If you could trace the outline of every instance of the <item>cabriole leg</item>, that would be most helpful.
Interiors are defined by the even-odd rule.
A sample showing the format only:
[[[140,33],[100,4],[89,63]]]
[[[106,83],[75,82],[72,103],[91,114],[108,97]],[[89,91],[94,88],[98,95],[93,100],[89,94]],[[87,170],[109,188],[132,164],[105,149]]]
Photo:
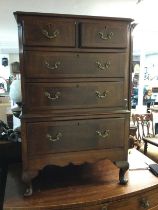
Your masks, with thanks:
[[[115,161],[114,164],[120,169],[119,172],[119,184],[124,185],[126,185],[128,181],[125,177],[125,174],[128,169],[129,169],[129,165],[128,161]]]
[[[36,177],[38,174],[38,170],[36,171],[24,171],[22,177],[23,182],[25,183],[27,187],[26,186],[26,190],[24,194],[25,197],[31,196],[33,194],[32,179]]]

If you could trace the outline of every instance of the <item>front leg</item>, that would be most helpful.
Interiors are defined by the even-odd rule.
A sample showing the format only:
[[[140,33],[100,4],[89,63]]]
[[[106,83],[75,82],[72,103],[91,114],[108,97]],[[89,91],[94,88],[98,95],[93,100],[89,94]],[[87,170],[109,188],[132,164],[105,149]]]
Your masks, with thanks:
[[[24,193],[24,197],[27,197],[32,195],[33,193],[32,182],[31,182],[27,184],[26,191]]]
[[[120,167],[119,174],[119,184],[124,185],[126,185],[128,181],[129,180],[125,179],[125,174],[128,169],[129,169],[129,165],[128,161],[115,161],[114,163],[119,169]]]
[[[38,170],[36,171],[24,171],[22,175],[22,179],[25,184],[27,185],[26,190],[24,194],[25,197],[31,196],[33,194],[32,179],[36,177],[38,174]]]

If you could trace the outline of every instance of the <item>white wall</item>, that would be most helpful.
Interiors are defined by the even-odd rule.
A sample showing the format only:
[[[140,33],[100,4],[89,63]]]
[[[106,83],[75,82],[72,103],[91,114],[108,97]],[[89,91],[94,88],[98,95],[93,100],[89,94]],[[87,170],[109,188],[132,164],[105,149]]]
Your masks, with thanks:
[[[18,37],[17,24],[13,12],[18,11],[35,12],[52,13],[71,14],[84,15],[107,16],[131,17],[134,18],[136,10],[135,9],[137,0],[1,0],[0,3],[0,53],[12,52],[18,49]]]
[[[10,65],[11,63],[19,61],[19,54],[17,53],[10,53],[9,56],[9,61]]]
[[[8,79],[10,75],[10,64],[16,61],[19,61],[19,55],[16,53],[13,53],[9,54],[0,54],[0,77],[5,77],[3,78]],[[8,66],[5,66],[5,68],[2,64],[2,58],[5,58],[3,57],[8,58]]]
[[[4,58],[4,57],[8,59],[8,64],[9,62],[9,54],[0,54],[0,77],[2,77],[6,79],[8,79],[10,75],[10,69],[9,65],[7,66],[3,66],[2,63],[2,58]]]
[[[35,12],[54,13],[70,14],[87,15],[106,16],[110,16],[127,17],[135,19],[145,23],[143,27],[151,28],[151,26],[158,28],[157,25],[158,14],[157,10],[158,6],[158,0],[143,0],[141,3],[137,4],[138,0],[43,0],[1,0],[0,13],[0,53],[12,52],[18,49],[18,37],[17,26],[16,21],[12,12],[19,11]]]

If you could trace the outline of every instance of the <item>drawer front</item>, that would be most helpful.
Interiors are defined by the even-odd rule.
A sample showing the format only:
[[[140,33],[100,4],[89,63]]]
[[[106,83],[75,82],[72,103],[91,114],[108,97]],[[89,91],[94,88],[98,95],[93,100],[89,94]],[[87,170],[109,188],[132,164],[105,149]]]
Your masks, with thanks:
[[[85,120],[63,121],[50,122],[32,123],[28,123],[26,126],[26,132],[28,143],[28,151],[30,155],[37,155],[42,154],[62,152],[79,151],[95,149],[114,148],[123,147],[124,143],[124,130],[125,118],[110,118],[108,119],[99,119]]]
[[[155,210],[153,209],[157,210],[158,208],[158,199],[157,201],[158,193],[158,189],[154,189],[156,190],[152,190],[146,193],[139,194],[136,196],[131,197],[129,198],[123,199],[119,201],[111,202],[94,206],[92,207],[86,207],[81,210],[90,210],[88,209],[95,210],[128,210],[141,210],[146,209],[151,210],[149,209]]]
[[[36,52],[26,51],[24,55],[25,68],[24,71],[27,78],[61,78],[70,77],[68,78],[77,77],[124,77],[125,72],[128,68],[127,57],[127,53],[69,53],[47,52]]]
[[[58,109],[62,109],[67,110],[65,109],[80,108],[95,108],[99,107],[103,108],[124,107],[123,86],[123,82],[119,82],[104,82],[70,83],[27,83],[25,86],[26,95],[25,102],[25,106],[26,110],[32,110],[36,111],[39,110],[43,110]]]
[[[75,47],[75,21],[73,20],[60,20],[57,18],[41,17],[43,18],[35,17],[25,17],[23,24],[24,24],[23,31],[24,29],[24,38],[23,36],[24,45],[41,46],[48,46],[67,47]]]
[[[97,22],[87,23],[82,23],[81,26],[81,47],[86,47],[105,48],[126,48],[128,43],[128,25],[126,22],[116,21],[95,21]]]

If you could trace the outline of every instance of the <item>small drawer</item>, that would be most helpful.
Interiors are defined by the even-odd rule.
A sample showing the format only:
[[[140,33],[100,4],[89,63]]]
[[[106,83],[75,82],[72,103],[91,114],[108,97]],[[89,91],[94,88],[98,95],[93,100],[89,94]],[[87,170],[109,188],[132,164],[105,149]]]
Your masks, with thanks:
[[[25,84],[25,92],[26,90],[25,99],[25,111],[31,111],[38,112],[44,109],[47,113],[51,110],[60,110],[62,109],[66,111],[71,109],[90,108],[123,108],[125,105],[124,101],[123,88],[123,81],[117,82],[90,82],[86,83],[82,82],[76,83],[29,83]]]
[[[125,118],[108,118],[106,119],[96,119],[82,120],[60,121],[52,122],[28,123],[26,126],[26,134],[28,142],[28,151],[31,156],[52,153],[79,151],[98,149],[115,148],[119,148],[123,147],[124,143],[124,128]]]
[[[45,46],[64,47],[75,47],[75,21],[73,20],[64,20],[56,18],[46,17],[33,17],[33,18],[30,16],[25,18],[23,22],[24,27],[23,28],[24,32],[23,41],[24,45],[39,46]]]
[[[50,52],[42,52],[26,51],[24,54],[24,61],[25,63],[24,72],[27,78],[63,78],[68,77],[66,78],[91,77],[125,77],[125,72],[128,68],[127,64],[128,56],[126,53],[72,53]]]
[[[80,44],[81,42],[81,47],[86,48],[126,48],[128,43],[128,23],[120,21],[98,21],[94,22],[81,23],[80,27],[81,33],[81,39]]]

